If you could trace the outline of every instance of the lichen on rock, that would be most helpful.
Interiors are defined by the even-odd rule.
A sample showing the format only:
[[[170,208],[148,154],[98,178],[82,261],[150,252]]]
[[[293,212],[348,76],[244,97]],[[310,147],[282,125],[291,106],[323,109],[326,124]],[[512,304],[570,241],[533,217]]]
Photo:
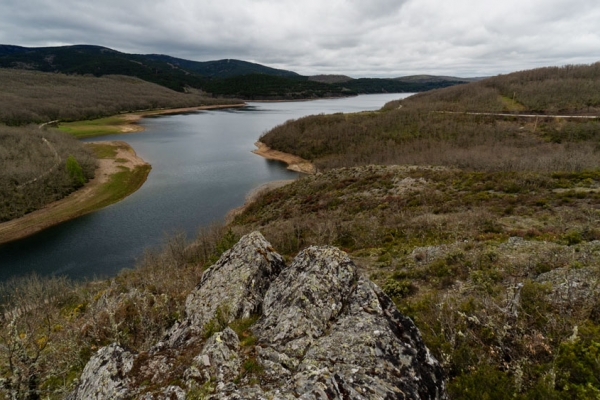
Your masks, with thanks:
[[[70,399],[98,399],[131,398],[144,399],[173,398],[252,399],[446,399],[446,392],[442,369],[425,346],[414,323],[399,313],[392,301],[373,283],[359,274],[347,254],[334,247],[310,247],[300,252],[288,268],[259,232],[255,232],[245,236],[212,267],[205,272],[199,284],[187,298],[185,319],[176,324],[151,351],[136,356],[113,344],[100,350],[86,366],[80,385]],[[242,343],[237,333],[227,325],[251,315],[259,318],[250,329],[254,341]]]

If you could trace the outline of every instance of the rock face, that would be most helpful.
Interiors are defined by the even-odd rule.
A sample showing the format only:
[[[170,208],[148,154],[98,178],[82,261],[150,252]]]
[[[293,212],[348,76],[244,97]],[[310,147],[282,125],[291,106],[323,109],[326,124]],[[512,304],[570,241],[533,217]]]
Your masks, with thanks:
[[[134,355],[114,344],[100,350],[86,366],[80,384],[70,399],[118,399],[122,398],[153,399],[209,398],[214,399],[446,399],[442,369],[426,348],[414,323],[400,314],[390,299],[373,283],[357,274],[355,266],[345,253],[333,247],[310,247],[299,254],[288,268],[260,233],[254,232],[244,237],[213,266],[205,272],[200,283],[186,300],[186,318],[174,326],[150,352]],[[241,320],[254,324],[242,334],[231,329]]]
[[[116,344],[112,344],[99,350],[97,354],[90,360],[84,369],[81,378],[81,383],[77,389],[68,399],[126,399],[130,393],[128,375],[132,368],[134,360],[133,355]]]

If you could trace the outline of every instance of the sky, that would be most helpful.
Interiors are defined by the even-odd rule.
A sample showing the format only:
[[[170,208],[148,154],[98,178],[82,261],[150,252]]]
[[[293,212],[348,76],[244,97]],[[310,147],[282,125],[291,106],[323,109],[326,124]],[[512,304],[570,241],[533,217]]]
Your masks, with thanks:
[[[488,76],[545,66],[592,63],[600,60],[600,1],[596,0],[143,0],[0,0],[0,43],[32,47],[84,44],[100,45],[124,52],[141,54],[158,53],[199,61],[233,58],[294,71],[303,75],[326,74],[344,74],[353,77],[394,77],[418,74],[447,75],[465,77]]]

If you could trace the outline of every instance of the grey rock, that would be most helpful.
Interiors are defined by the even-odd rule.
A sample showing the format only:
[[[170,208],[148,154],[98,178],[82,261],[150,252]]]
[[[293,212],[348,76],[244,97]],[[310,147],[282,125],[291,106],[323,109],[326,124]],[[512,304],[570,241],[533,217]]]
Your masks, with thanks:
[[[311,247],[299,254],[289,269],[285,270],[271,286],[265,297],[264,313],[255,330],[261,344],[267,344],[257,353],[269,379],[280,377],[278,383],[270,387],[280,390],[282,395],[292,395],[302,399],[347,398],[351,399],[390,398],[433,399],[446,397],[442,368],[426,348],[414,323],[399,313],[392,302],[375,284],[357,275],[355,266],[345,253],[333,247]]]
[[[271,246],[260,233],[254,232],[245,236],[231,249],[222,255],[217,263],[205,271],[199,284],[186,299],[186,312],[192,326],[202,329],[206,323],[216,316],[218,308],[224,313],[228,322],[241,318],[247,318],[256,313],[260,312],[264,294],[267,290],[271,281],[277,276],[285,265],[282,258]]]
[[[231,328],[227,328],[221,332],[217,332],[208,339],[200,353],[193,360],[192,366],[186,371],[185,375],[186,379],[193,379],[200,383],[211,381],[219,383],[233,380],[240,373],[241,365],[241,361],[239,356],[240,344],[237,334]]]
[[[351,293],[354,284],[358,278],[355,266],[346,254],[333,247],[310,247],[299,254],[288,269],[284,270],[271,286],[265,297],[263,308],[263,315],[255,331],[260,342],[268,344],[278,351],[292,357],[302,357],[307,349],[315,339],[324,335],[330,324],[339,314]]]
[[[206,324],[213,319],[220,313],[220,317],[229,322],[239,318],[246,318],[254,314],[260,313],[264,295],[270,284],[285,266],[283,259],[271,246],[269,242],[258,232],[253,232],[242,237],[234,247],[223,254],[217,263],[204,272],[200,282],[197,286],[188,296],[186,300],[186,319],[175,324],[158,344],[153,348],[152,352],[181,347],[185,344],[196,339],[202,334]]]
[[[127,376],[133,367],[134,359],[134,355],[127,351],[117,344],[112,344],[100,349],[97,353],[87,364],[83,371],[79,385],[76,390],[67,398],[70,400],[113,399],[111,400],[125,399],[129,397],[129,380]]]
[[[571,308],[589,307],[595,303],[600,293],[600,286],[598,268],[587,267],[578,269],[570,268],[559,268],[539,275],[536,279],[537,282],[542,283],[551,284],[551,293],[548,300],[556,305],[567,305]]]
[[[143,396],[139,397],[139,400],[186,400],[186,393],[181,387],[172,385],[165,388],[162,392],[153,394],[149,393],[144,394]]]
[[[287,269],[282,259],[259,233],[255,232],[244,237],[213,266],[205,272],[200,283],[187,298],[185,319],[175,325],[151,351],[135,356],[114,344],[103,349],[89,362],[73,399],[138,398],[144,400],[185,398],[187,392],[199,393],[211,399],[447,399],[442,368],[426,348],[414,323],[399,313],[392,301],[373,283],[359,275],[348,255],[334,247],[311,247],[301,252]],[[257,344],[242,346],[236,333],[225,324],[252,315],[261,315],[252,328]],[[219,319],[218,331],[205,339],[207,323]],[[245,366],[258,364],[262,370],[257,373]],[[151,382],[146,388],[132,388],[141,382]],[[180,382],[180,386],[167,386],[172,381]]]

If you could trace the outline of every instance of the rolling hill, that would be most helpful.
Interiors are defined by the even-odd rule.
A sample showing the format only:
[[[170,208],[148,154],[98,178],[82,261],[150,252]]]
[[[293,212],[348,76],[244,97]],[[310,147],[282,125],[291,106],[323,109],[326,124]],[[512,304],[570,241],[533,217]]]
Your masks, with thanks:
[[[218,97],[234,97],[248,99],[300,99],[343,96],[370,93],[419,92],[463,83],[467,80],[438,78],[425,80],[377,79],[368,78],[354,79],[344,76],[319,75],[311,77],[302,76],[292,71],[277,69],[254,63],[233,59],[199,62],[158,54],[127,54],[105,47],[89,45],[80,45],[57,47],[30,48],[10,45],[0,45],[0,68],[24,69],[69,74],[101,76],[110,75],[123,75],[136,77],[181,92],[187,91],[191,88],[198,89]]]

